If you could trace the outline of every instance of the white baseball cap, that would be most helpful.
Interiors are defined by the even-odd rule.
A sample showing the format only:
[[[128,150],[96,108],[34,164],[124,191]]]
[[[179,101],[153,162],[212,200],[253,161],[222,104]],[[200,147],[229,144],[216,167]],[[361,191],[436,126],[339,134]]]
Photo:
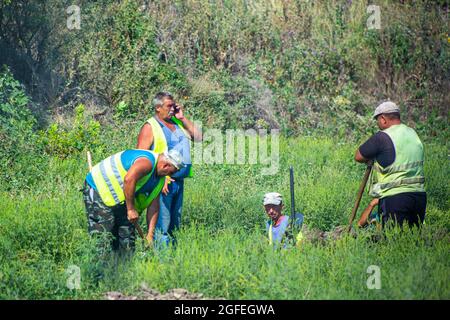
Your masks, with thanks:
[[[183,168],[186,165],[183,163],[183,159],[181,154],[178,150],[174,149],[172,149],[167,152],[166,150],[163,154],[170,163],[177,169]]]
[[[275,192],[272,192],[264,194],[263,205],[267,205],[271,204],[274,205],[278,205],[282,204],[282,198],[281,194]]]
[[[400,113],[400,109],[399,108],[394,102],[390,101],[386,101],[377,106],[374,113],[373,118],[375,118],[379,115],[381,114],[396,113]]]

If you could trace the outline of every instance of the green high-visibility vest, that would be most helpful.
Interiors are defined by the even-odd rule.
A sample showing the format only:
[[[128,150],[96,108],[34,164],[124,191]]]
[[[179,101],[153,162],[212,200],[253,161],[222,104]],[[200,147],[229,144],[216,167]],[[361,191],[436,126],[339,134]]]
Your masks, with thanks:
[[[157,153],[162,153],[168,150],[168,145],[163,130],[158,122],[155,117],[152,117],[146,121],[149,123],[152,129],[153,137],[153,141],[154,147],[153,151]],[[188,139],[191,139],[191,137],[184,127],[181,121],[175,117],[172,117],[171,120],[178,125],[181,130]],[[192,165],[189,172],[188,177],[193,177]]]
[[[124,185],[124,178],[128,171],[124,167],[121,160],[122,151],[107,158],[96,165],[92,169],[91,174],[99,194],[103,202],[107,206],[112,207],[125,202]],[[139,192],[139,191],[151,177],[157,165],[159,153],[151,151],[145,151],[153,154],[155,161],[151,172],[137,181],[136,185],[135,204],[135,208],[139,213],[149,206],[154,199],[159,195],[164,185],[164,177],[160,178],[156,187],[147,195]]]
[[[369,190],[369,194],[374,197],[381,198],[407,192],[425,192],[424,185],[425,178],[423,169],[424,157],[423,144],[415,131],[411,128],[403,124],[391,126],[387,129],[383,130],[391,139],[394,145],[395,155],[395,159],[393,163],[385,168],[375,161],[372,172]]]

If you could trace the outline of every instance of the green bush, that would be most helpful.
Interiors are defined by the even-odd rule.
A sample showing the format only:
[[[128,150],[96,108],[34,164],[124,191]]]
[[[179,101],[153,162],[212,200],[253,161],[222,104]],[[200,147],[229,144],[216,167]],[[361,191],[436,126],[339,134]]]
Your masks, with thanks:
[[[157,24],[160,20],[149,16],[140,10],[140,2],[127,0],[119,3],[109,3],[102,5],[86,2],[83,13],[85,17],[83,29],[84,31],[76,41],[81,51],[75,57],[79,62],[73,76],[80,77],[84,88],[104,98],[113,106],[118,106],[116,116],[121,117],[145,113],[154,95],[158,90],[183,92],[186,82],[184,75],[177,68],[174,64],[168,61],[158,47],[157,42],[158,33]],[[127,109],[123,109],[124,105],[120,103],[127,104]]]
[[[430,123],[434,113],[441,117],[448,117],[444,107],[446,82],[449,68],[442,8],[420,0],[416,6],[388,1],[380,3],[383,17],[382,30],[367,30],[367,4],[358,2],[338,1],[329,2],[239,1],[218,3],[205,0],[193,2],[167,0],[143,4],[138,1],[127,0],[120,3],[107,1],[83,4],[83,32],[71,41],[80,50],[63,53],[67,61],[77,61],[69,69],[70,83],[103,98],[119,120],[147,117],[152,96],[160,90],[169,91],[188,106],[187,111],[196,119],[221,128],[278,127],[288,134],[360,134],[363,120],[370,115],[378,101],[390,98],[399,103],[410,124]],[[343,105],[335,102],[340,100],[340,95],[349,101]],[[428,125],[421,128],[428,134],[434,129]],[[440,131],[433,131],[440,137]]]
[[[85,113],[85,106],[81,104],[75,108],[75,117],[72,127],[67,129],[62,127],[55,123],[45,130],[40,132],[40,141],[44,147],[45,152],[50,155],[55,155],[59,157],[64,158],[74,153],[89,149],[94,149],[100,146],[99,138],[100,124],[94,120],[87,120]]]
[[[17,135],[21,132],[28,133],[32,132],[33,127],[36,123],[36,122],[29,108],[31,102],[28,96],[27,96],[23,87],[13,76],[9,69],[5,65],[0,72],[0,122],[1,128],[4,133]]]
[[[39,167],[43,162],[42,156],[39,153],[39,146],[37,143],[37,137],[35,133],[36,121],[30,109],[31,102],[23,87],[13,76],[8,68],[3,67],[0,73],[0,157],[2,160],[0,163],[0,183],[2,187],[7,190],[15,189],[19,190],[23,188],[28,189],[34,182],[39,180],[43,173]]]

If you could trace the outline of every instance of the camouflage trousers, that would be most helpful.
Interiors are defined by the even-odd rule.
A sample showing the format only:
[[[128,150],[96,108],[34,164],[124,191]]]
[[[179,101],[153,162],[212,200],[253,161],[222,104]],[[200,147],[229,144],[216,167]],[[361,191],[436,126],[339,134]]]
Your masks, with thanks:
[[[109,207],[104,204],[99,194],[85,182],[83,190],[83,198],[86,210],[88,225],[88,231],[91,236],[100,236],[101,240],[99,246],[101,246],[100,250],[104,253],[110,246],[114,251],[118,251],[125,254],[133,252],[135,247],[135,226],[127,219],[127,209],[125,204],[117,205],[113,207]]]

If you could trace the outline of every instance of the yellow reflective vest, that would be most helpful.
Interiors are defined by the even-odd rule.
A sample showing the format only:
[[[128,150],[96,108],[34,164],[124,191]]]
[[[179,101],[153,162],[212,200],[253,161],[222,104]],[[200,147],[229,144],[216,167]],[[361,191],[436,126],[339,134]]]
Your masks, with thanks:
[[[168,150],[168,145],[163,130],[155,117],[152,117],[146,121],[151,126],[153,135],[153,144],[154,146],[153,151],[157,153],[162,153]],[[190,141],[191,137],[188,132],[184,128],[182,122],[178,119],[172,116],[172,121],[177,124],[184,134]],[[188,177],[193,177],[193,170],[191,165]]]
[[[102,161],[93,167],[91,173],[94,182],[98,192],[103,202],[107,206],[112,207],[125,202],[125,195],[123,190],[124,184],[124,179],[128,171],[124,167],[121,160],[122,151],[111,156]],[[155,161],[151,172],[136,182],[135,207],[139,213],[149,206],[154,199],[159,195],[164,185],[164,177],[160,178],[156,187],[148,194],[139,193],[139,191],[151,177],[155,170],[158,160],[159,155],[155,152],[146,150],[141,150],[150,153],[154,156]]]
[[[387,129],[383,130],[391,139],[394,145],[395,153],[395,159],[393,163],[385,168],[375,161],[372,172],[369,189],[369,194],[373,197],[381,198],[407,192],[425,192],[424,185],[424,169],[423,171],[424,156],[423,145],[415,131],[411,128],[403,124],[391,126]]]

